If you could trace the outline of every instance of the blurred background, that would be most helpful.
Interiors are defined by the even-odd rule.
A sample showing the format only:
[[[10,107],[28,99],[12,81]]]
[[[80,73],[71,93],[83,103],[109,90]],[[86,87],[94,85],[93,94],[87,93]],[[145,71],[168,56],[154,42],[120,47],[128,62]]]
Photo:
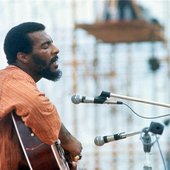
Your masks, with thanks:
[[[79,170],[130,170],[143,169],[146,161],[150,161],[150,166],[155,170],[162,170],[166,168],[170,170],[170,117],[168,116],[157,119],[150,119],[142,118],[134,114],[126,105],[88,104],[73,104],[70,98],[75,94],[93,97],[99,96],[102,91],[106,91],[116,94],[128,96],[163,103],[170,103],[170,18],[170,0],[61,0],[0,0],[0,19],[1,23],[0,32],[0,69],[4,68],[7,64],[3,50],[3,40],[8,30],[13,26],[22,22],[31,21],[41,22],[46,25],[47,31],[53,39],[56,46],[60,49],[59,58],[60,68],[63,72],[63,77],[57,82],[51,82],[43,79],[38,84],[39,88],[47,95],[56,106],[65,125],[83,144],[83,157],[79,164]],[[143,144],[140,134],[129,137],[122,140],[110,142],[101,146],[95,145],[94,140],[96,136],[101,136],[110,135],[123,132],[127,133],[139,131],[146,127],[149,127],[151,122],[157,122],[164,125],[164,129],[163,134],[159,136],[159,143],[155,142],[148,154],[144,152]],[[129,106],[138,114],[144,117],[148,117],[159,116],[169,114],[169,108],[115,98],[110,98],[114,101],[120,100]],[[161,152],[164,158],[162,160]],[[160,145],[161,153],[158,146]]]

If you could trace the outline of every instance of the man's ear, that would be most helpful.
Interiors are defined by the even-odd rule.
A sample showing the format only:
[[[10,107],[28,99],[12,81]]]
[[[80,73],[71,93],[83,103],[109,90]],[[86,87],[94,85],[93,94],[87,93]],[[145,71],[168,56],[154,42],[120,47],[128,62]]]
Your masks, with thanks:
[[[28,54],[20,52],[18,52],[17,55],[17,60],[22,63],[26,64],[30,62],[29,61],[30,58]]]

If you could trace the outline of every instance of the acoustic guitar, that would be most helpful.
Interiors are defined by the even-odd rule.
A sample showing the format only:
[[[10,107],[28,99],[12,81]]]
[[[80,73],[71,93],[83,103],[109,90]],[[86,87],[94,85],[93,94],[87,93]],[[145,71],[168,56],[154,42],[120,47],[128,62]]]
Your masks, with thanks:
[[[72,167],[72,165],[68,163],[65,153],[63,149],[60,145],[60,141],[58,140],[55,144],[51,145],[48,145],[40,141],[28,127],[26,127],[20,117],[15,114],[16,113],[11,113],[12,118],[15,129],[17,134],[23,151],[25,156],[26,162],[30,170],[74,170],[78,169],[76,167]]]

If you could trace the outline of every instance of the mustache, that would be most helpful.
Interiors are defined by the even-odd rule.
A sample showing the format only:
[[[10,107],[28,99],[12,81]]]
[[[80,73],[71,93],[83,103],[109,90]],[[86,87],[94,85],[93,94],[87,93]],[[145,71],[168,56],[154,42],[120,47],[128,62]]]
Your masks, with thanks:
[[[52,64],[54,62],[58,61],[59,57],[57,55],[55,56],[51,59],[50,64]]]

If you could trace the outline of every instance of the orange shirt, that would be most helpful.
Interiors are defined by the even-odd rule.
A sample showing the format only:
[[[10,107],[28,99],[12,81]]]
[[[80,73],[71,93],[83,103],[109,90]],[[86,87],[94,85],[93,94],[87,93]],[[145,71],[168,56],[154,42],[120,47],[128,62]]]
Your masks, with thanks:
[[[46,96],[37,89],[36,84],[32,78],[26,73],[19,68],[11,65],[6,68],[0,71],[0,170],[2,169],[1,165],[3,160],[2,157],[3,154],[6,154],[6,158],[11,156],[13,153],[9,152],[3,148],[9,142],[11,143],[9,136],[5,132],[9,133],[8,128],[3,128],[2,123],[3,125],[4,118],[8,116],[11,111],[15,110],[16,114],[21,117],[25,124],[27,126],[32,129],[32,130],[41,141],[45,143],[50,144],[54,143],[57,139],[60,131],[61,123],[58,113],[55,107],[49,100]],[[5,151],[5,153],[2,152]]]

